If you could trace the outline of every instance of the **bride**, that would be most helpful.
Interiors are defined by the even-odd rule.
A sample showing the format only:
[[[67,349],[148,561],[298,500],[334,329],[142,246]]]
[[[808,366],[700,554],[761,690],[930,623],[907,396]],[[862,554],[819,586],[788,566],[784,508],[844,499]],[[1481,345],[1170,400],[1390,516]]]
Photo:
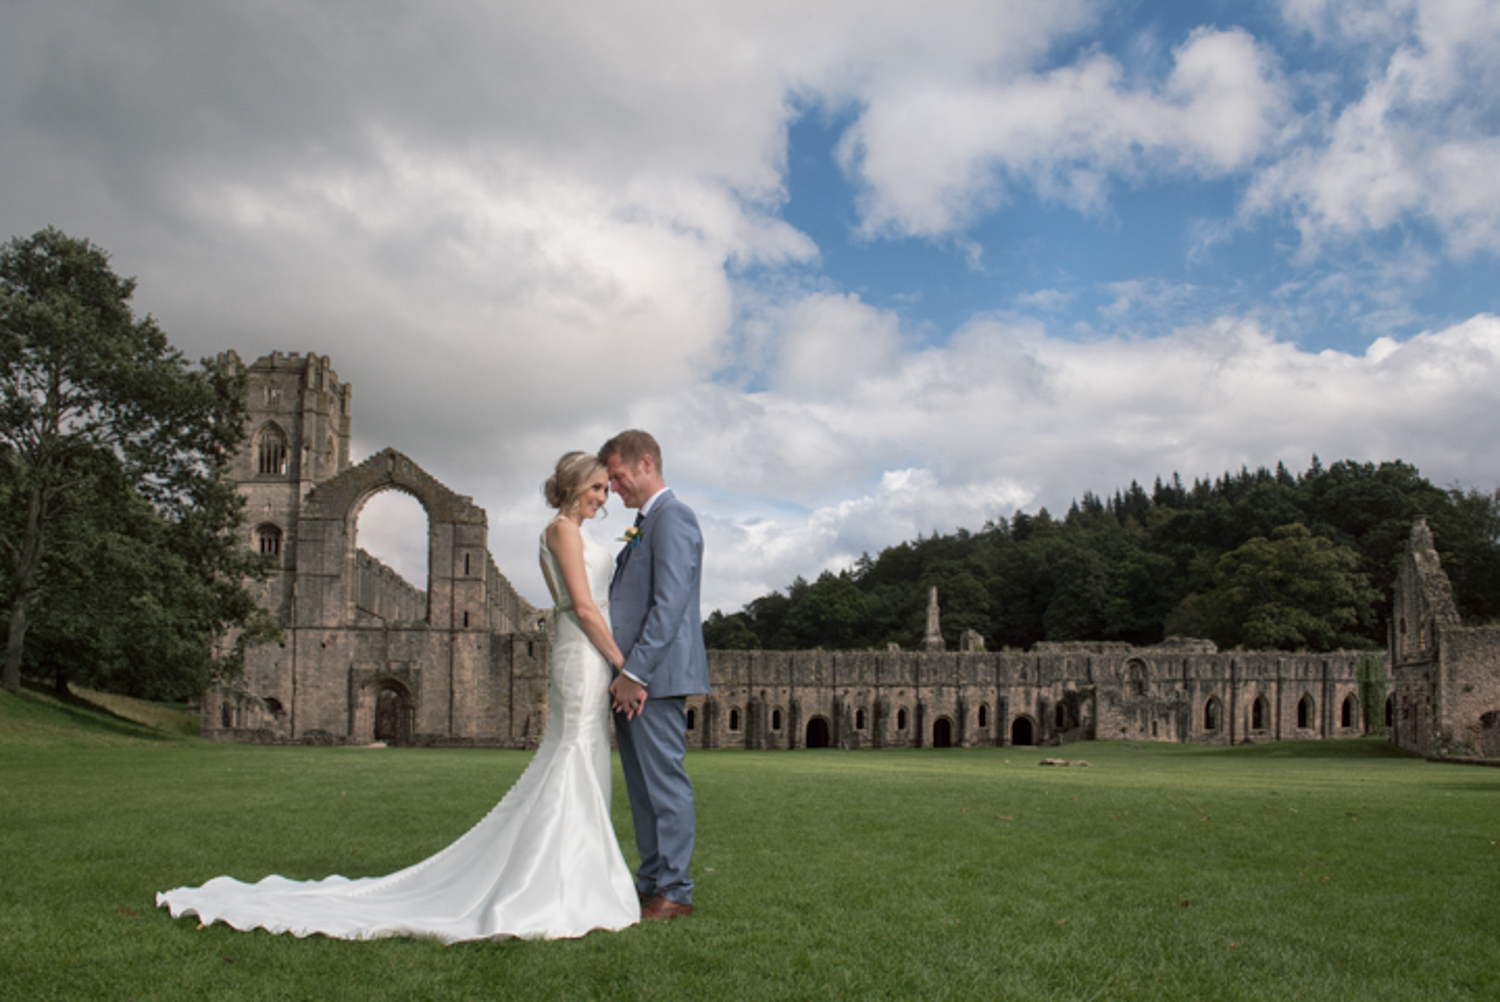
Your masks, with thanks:
[[[559,511],[542,534],[541,566],[557,607],[555,638],[551,653],[548,716],[544,737],[530,765],[498,805],[466,834],[434,856],[389,876],[351,879],[336,875],[313,881],[294,881],[274,874],[252,885],[221,875],[196,888],[179,888],[156,895],[173,917],[195,913],[205,925],[221,920],[238,929],[358,939],[392,936],[427,936],[450,942],[505,936],[549,939],[579,937],[594,929],[619,930],[640,920],[640,902],[611,824],[611,761],[608,728],[610,669],[624,664],[604,611],[614,562],[607,550],[582,532],[582,523],[600,511],[609,494],[605,468],[591,453],[571,452],[561,458],[545,487],[547,502]]]

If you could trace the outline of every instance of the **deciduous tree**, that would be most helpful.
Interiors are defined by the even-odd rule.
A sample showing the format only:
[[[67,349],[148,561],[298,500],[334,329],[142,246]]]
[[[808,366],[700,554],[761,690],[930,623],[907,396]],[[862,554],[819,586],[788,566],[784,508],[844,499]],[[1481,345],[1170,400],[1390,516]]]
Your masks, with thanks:
[[[243,582],[259,563],[236,544],[241,502],[219,473],[243,436],[244,386],[210,363],[194,368],[170,344],[153,319],[135,317],[129,304],[135,281],[114,275],[103,249],[50,228],[0,247],[0,599],[8,616],[3,685],[17,691],[23,666],[84,675],[157,672],[194,664],[199,681],[206,677],[215,638],[234,627],[267,628]],[[43,628],[31,643],[26,639],[33,620]]]

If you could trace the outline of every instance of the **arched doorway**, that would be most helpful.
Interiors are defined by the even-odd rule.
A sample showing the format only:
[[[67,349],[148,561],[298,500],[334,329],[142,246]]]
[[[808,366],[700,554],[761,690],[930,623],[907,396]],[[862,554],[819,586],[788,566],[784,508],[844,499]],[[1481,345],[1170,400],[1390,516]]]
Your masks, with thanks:
[[[806,732],[806,748],[828,748],[830,744],[830,733],[828,721],[823,716],[817,716],[808,721]]]
[[[406,688],[393,681],[389,681],[381,685],[377,693],[375,709],[374,740],[393,744],[402,744],[411,738],[414,714]]]
[[[1013,722],[1011,730],[1011,744],[1015,746],[1032,746],[1034,742],[1034,725],[1028,716],[1017,717]]]
[[[940,717],[934,722],[932,746],[936,748],[947,748],[952,746],[952,723],[947,717]]]

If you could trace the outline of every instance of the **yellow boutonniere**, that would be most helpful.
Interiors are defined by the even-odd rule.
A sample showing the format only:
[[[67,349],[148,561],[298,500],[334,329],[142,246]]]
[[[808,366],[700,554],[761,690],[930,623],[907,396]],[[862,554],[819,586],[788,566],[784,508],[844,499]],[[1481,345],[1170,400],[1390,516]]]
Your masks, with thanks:
[[[620,541],[624,542],[630,547],[634,547],[640,543],[642,536],[640,528],[633,526],[626,529]]]

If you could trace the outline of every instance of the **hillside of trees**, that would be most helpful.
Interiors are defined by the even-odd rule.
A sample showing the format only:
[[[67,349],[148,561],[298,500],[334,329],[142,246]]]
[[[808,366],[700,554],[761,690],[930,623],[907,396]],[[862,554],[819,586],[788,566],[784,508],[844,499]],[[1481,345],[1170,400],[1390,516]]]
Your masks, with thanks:
[[[704,625],[710,649],[882,649],[890,642],[917,649],[923,637],[928,587],[938,586],[944,637],[954,650],[963,631],[974,628],[990,650],[1026,649],[1038,641],[1120,641],[1147,646],[1170,636],[1207,637],[1224,649],[1334,650],[1384,647],[1394,576],[1415,517],[1426,516],[1466,624],[1500,620],[1500,494],[1437,488],[1406,462],[1362,463],[1341,461],[1324,468],[1315,457],[1307,472],[1294,476],[1282,464],[1184,485],[1176,475],[1148,490],[1136,483],[1108,498],[1087,493],[1059,519],[1043,509],[991,522],[979,530],[921,537],[860,558],[855,567],[763,595],[731,615],[715,610]]]

